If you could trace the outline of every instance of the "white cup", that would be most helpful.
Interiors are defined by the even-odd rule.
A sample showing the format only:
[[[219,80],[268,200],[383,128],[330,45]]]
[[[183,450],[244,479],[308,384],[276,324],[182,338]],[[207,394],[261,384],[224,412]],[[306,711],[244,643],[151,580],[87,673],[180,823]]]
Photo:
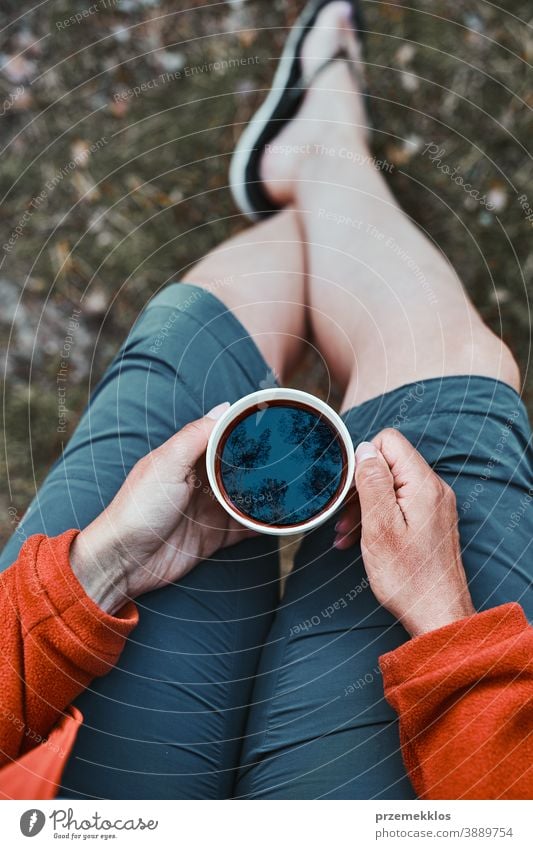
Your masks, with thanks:
[[[216,423],[209,439],[206,456],[206,465],[209,482],[214,494],[222,506],[237,522],[257,532],[279,536],[285,536],[310,530],[322,524],[340,507],[346,496],[354,479],[355,461],[353,444],[349,433],[344,423],[337,413],[324,401],[306,392],[288,388],[272,388],[251,393],[232,404]],[[222,437],[226,434],[231,424],[249,409],[250,412],[260,404],[267,404],[274,401],[279,403],[284,401],[304,405],[314,411],[327,421],[339,438],[345,450],[346,465],[343,485],[331,503],[321,512],[302,523],[288,526],[270,526],[257,521],[236,509],[223,494],[217,480],[216,467],[217,450]]]

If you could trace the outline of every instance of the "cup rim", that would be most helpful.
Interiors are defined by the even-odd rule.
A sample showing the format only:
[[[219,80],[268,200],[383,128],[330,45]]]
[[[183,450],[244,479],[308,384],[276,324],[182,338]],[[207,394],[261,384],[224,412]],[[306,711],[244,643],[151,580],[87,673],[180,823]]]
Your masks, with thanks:
[[[332,407],[320,398],[304,391],[290,388],[276,387],[250,393],[234,402],[217,421],[209,439],[206,454],[206,466],[209,483],[215,496],[225,511],[240,524],[259,533],[277,536],[287,536],[308,531],[322,524],[336,512],[344,500],[353,482],[355,467],[355,452],[349,432],[344,422]],[[342,441],[345,450],[347,467],[344,483],[336,497],[323,511],[307,520],[296,525],[274,527],[263,524],[245,516],[231,505],[222,494],[217,480],[215,460],[218,446],[229,425],[243,414],[247,409],[271,401],[284,401],[302,403],[316,411],[332,425]]]

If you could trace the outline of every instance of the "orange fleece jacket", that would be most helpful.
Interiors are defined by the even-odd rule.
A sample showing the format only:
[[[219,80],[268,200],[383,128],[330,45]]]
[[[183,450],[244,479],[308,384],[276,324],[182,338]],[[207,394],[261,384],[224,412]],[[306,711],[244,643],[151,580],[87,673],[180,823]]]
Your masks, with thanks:
[[[417,638],[381,658],[386,698],[399,714],[402,751],[414,787],[420,798],[530,798],[533,790],[533,634],[518,604],[507,604]],[[0,798],[53,798],[82,718],[80,712],[68,705],[95,677],[107,673],[117,661],[129,633],[137,623],[136,606],[128,603],[116,617],[104,613],[85,593],[69,566],[69,548],[78,531],[69,531],[52,540],[39,534],[26,542],[16,562],[0,576],[0,617],[2,624],[0,671]]]
[[[519,604],[507,604],[478,614],[412,640],[380,658],[386,698],[399,715],[402,754],[414,788],[421,799],[529,799],[533,797],[533,633]]]
[[[75,709],[67,709],[73,700],[95,677],[106,674],[117,662],[127,637],[138,621],[136,606],[130,603],[121,610],[118,616],[111,616],[102,611],[87,595],[70,568],[69,557],[70,544],[79,531],[71,530],[53,539],[37,534],[26,541],[16,562],[0,575],[0,768],[0,798],[53,798],[82,717]],[[49,733],[59,720],[59,727]]]

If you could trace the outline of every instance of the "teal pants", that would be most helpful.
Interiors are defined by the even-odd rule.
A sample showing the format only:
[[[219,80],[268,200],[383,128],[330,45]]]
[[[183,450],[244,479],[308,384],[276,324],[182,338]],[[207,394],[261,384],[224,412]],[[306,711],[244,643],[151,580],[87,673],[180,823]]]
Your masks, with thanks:
[[[217,553],[177,584],[139,597],[140,621],[114,670],[92,684],[76,702],[86,718],[63,778],[62,798],[255,798],[406,799],[414,795],[402,762],[396,717],[384,699],[378,657],[408,639],[402,627],[377,602],[367,585],[359,548],[343,552],[332,550],[334,520],[304,537],[280,603],[278,584],[278,549],[275,537],[258,537]],[[63,456],[53,467],[15,535],[4,550],[0,569],[14,561],[24,537],[39,532],[54,536],[71,527],[83,528],[108,505],[136,461],[186,424],[223,400],[233,401],[271,381],[266,363],[240,323],[216,298],[194,287],[182,284],[169,286],[148,305],[96,390]],[[464,562],[476,608],[482,609],[517,600],[532,618],[533,475],[529,424],[520,397],[507,385],[480,377],[453,377],[404,386],[349,411],[344,417],[355,444],[387,427],[399,428],[456,491]]]

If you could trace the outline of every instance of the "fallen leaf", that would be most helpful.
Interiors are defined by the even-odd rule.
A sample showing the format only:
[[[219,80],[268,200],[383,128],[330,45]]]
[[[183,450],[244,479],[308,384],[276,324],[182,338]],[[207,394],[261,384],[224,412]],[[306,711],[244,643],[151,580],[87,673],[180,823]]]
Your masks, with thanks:
[[[499,304],[505,303],[509,301],[511,296],[509,291],[507,289],[499,288],[495,287],[490,293],[491,300]]]
[[[131,34],[130,29],[126,27],[122,26],[113,26],[112,29],[112,33],[115,40],[120,43],[126,43],[130,40]]]
[[[402,87],[407,91],[412,92],[418,90],[419,86],[419,82],[418,77],[414,74],[410,72],[406,71],[402,71],[400,77]]]
[[[398,144],[391,144],[387,146],[386,153],[387,159],[396,165],[402,165],[407,163],[423,147],[423,139],[419,136],[415,134],[410,134]]]
[[[73,160],[75,161],[78,166],[83,168],[87,166],[90,155],[90,151],[88,142],[82,139],[75,139],[72,143],[70,148]]]
[[[83,199],[84,202],[94,202],[100,198],[101,194],[91,177],[78,171],[75,171],[72,176],[71,181],[75,188],[78,199]]]
[[[398,64],[404,67],[410,63],[416,54],[416,50],[414,46],[410,43],[404,43],[396,52],[395,57]]]
[[[239,32],[238,37],[239,43],[245,48],[249,48],[254,44],[257,39],[258,35],[257,31],[252,29],[247,29]]]
[[[0,62],[3,66],[2,71],[13,83],[20,83],[29,80],[36,72],[37,68],[35,63],[20,55],[10,56],[4,55],[0,57]]]
[[[73,266],[72,256],[70,252],[70,243],[66,240],[61,240],[53,245],[51,249],[51,256],[52,264],[57,275],[60,276],[64,276],[72,270]]]
[[[184,53],[180,51],[160,50],[155,56],[155,63],[164,71],[168,73],[174,73],[182,69],[185,65],[186,61],[186,57]]]
[[[491,188],[487,195],[487,202],[493,207],[493,211],[500,212],[506,207],[508,200],[508,195],[503,185],[497,184]]]
[[[103,315],[107,311],[108,303],[108,297],[106,292],[100,287],[93,287],[93,289],[87,294],[83,300],[83,312],[89,317],[97,317]]]
[[[126,99],[117,99],[119,100],[114,100],[109,103],[109,110],[113,116],[118,119],[121,119],[125,117],[129,109],[128,100]]]

